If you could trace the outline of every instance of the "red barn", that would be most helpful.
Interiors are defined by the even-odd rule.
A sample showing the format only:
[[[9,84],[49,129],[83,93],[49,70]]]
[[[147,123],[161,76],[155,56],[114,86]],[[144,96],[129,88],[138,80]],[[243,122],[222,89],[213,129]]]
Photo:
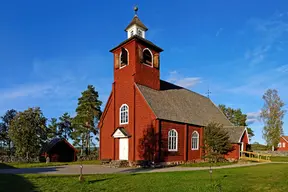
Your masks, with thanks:
[[[210,121],[215,121],[224,125],[229,134],[235,150],[229,154],[227,154],[227,158],[238,159],[240,150],[245,150],[248,143],[248,135],[245,127],[235,127],[209,98],[184,88],[162,80],[160,80],[160,53],[164,50],[145,38],[145,34],[148,29],[139,19],[136,14],[125,30],[127,33],[127,39],[111,50],[114,57],[114,81],[112,84],[112,90],[99,123],[100,133],[100,159],[125,160],[133,161],[142,160],[154,160],[160,162],[183,161],[189,161],[200,160],[202,155],[201,147],[203,136],[203,127]]]
[[[280,139],[280,141],[278,145],[277,151],[288,151],[288,136],[281,136]]]

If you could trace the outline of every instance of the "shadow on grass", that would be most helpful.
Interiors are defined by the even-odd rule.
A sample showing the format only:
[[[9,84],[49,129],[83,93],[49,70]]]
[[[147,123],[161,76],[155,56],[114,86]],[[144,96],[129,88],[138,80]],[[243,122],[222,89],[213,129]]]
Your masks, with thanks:
[[[25,178],[19,175],[9,174],[0,174],[0,191],[7,192],[17,191],[26,192],[37,191],[35,186],[29,181]]]
[[[114,179],[112,178],[106,178],[105,179],[101,179],[91,180],[87,182],[90,184],[91,184],[104,181]]]
[[[57,172],[57,170],[57,169],[61,168],[64,168],[62,167],[57,167],[58,168],[56,169],[56,167],[42,167],[43,168],[39,167],[41,168],[20,168],[0,169],[0,174],[33,174],[42,173],[53,172]]]
[[[16,168],[10,165],[8,165],[4,163],[0,163],[0,169],[16,169]]]

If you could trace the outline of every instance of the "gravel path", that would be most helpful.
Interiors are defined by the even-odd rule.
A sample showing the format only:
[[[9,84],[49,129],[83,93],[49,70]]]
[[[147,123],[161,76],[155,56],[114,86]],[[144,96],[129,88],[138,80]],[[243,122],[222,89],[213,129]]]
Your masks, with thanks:
[[[159,172],[165,172],[186,171],[208,170],[210,168],[208,167],[178,167],[180,166],[165,168],[153,168],[155,169],[149,168],[145,169],[139,168],[112,168],[99,165],[83,165],[83,174],[101,174],[124,173],[136,173]],[[52,174],[56,174],[71,175],[78,174],[80,173],[80,169],[79,165],[69,165],[65,166],[61,166],[37,168],[31,168],[9,169],[0,169],[0,174]],[[238,164],[216,167],[212,167],[212,169],[218,169],[231,168],[242,167],[253,166],[261,164],[268,164],[266,163],[253,163],[249,164]]]

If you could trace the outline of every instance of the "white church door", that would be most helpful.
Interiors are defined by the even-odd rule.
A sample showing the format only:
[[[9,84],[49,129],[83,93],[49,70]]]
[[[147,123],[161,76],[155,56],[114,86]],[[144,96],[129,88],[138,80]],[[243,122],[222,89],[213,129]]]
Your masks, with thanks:
[[[120,138],[119,141],[119,160],[128,160],[129,148],[128,149],[129,145],[129,141],[128,138]]]

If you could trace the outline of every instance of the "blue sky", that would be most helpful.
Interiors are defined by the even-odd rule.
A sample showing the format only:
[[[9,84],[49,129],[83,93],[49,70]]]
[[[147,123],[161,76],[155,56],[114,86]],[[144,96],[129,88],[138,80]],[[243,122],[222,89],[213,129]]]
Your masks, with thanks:
[[[288,41],[288,2],[284,0],[264,1],[257,0],[227,1],[188,1],[181,0],[160,2],[162,1],[110,1],[76,1],[56,0],[44,1],[2,0],[0,8],[0,64],[1,68],[0,83],[0,114],[4,114],[7,109],[25,110],[29,107],[40,106],[46,118],[57,117],[67,111],[74,116],[78,98],[89,83],[93,84],[99,92],[101,98],[105,104],[110,91],[113,79],[112,66],[113,57],[109,50],[126,39],[125,28],[133,18],[133,6],[138,3],[139,9],[138,14],[143,23],[149,28],[146,37],[165,50],[161,55],[161,78],[183,86],[205,95],[209,86],[211,93],[211,99],[216,104],[223,104],[235,108],[241,108],[243,112],[248,114],[250,126],[255,132],[256,136],[251,140],[264,143],[261,132],[263,124],[256,119],[263,104],[262,96],[267,88],[276,88],[283,101],[288,104],[288,59],[287,55]],[[288,135],[288,114],[284,119],[284,132]]]

